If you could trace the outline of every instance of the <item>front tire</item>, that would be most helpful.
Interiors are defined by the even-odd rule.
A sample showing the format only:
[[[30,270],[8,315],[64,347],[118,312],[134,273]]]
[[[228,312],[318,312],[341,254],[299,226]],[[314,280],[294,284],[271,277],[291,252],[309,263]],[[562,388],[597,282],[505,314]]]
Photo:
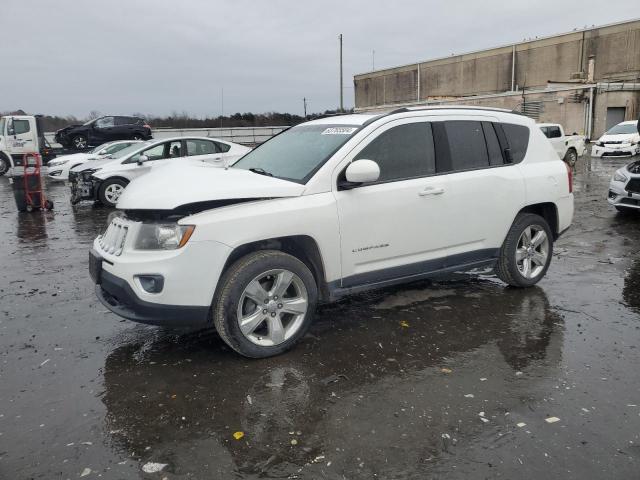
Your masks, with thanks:
[[[499,278],[510,286],[519,287],[529,287],[539,282],[545,275],[551,261],[553,250],[553,238],[551,230],[545,219],[538,215],[527,213],[520,213],[515,219],[501,248],[495,272]]]
[[[104,205],[112,208],[116,206],[119,197],[126,187],[128,183],[124,179],[108,179],[101,183],[98,193],[98,200]]]
[[[8,171],[10,167],[10,164],[7,158],[2,154],[0,154],[0,176],[1,176],[5,175]]]
[[[228,269],[221,279],[219,292],[212,308],[214,324],[221,338],[234,350],[244,356],[252,358],[263,358],[278,355],[291,348],[306,332],[310,326],[317,302],[317,286],[313,275],[305,264],[291,255],[276,250],[265,250],[252,253],[241,258]]]
[[[71,143],[74,149],[77,150],[82,150],[87,148],[88,146],[87,137],[83,135],[78,135],[74,136]]]

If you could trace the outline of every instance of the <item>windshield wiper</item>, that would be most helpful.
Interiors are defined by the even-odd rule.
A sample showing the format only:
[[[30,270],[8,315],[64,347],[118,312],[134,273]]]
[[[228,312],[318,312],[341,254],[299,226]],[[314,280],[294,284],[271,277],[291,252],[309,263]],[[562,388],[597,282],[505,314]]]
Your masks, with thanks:
[[[273,174],[264,170],[264,169],[257,167],[252,167],[254,168],[249,168],[248,170],[254,173],[256,173],[262,175],[273,177]]]

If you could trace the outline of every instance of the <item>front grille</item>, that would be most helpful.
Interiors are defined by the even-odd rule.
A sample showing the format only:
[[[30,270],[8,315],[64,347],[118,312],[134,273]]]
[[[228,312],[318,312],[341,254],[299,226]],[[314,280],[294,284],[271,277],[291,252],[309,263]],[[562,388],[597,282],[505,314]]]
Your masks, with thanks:
[[[602,156],[604,157],[607,156],[611,157],[622,156],[630,156],[632,155],[628,152],[624,151],[614,151],[612,152],[604,152]]]
[[[100,246],[106,253],[113,254],[117,256],[121,255],[122,251],[124,247],[129,228],[125,220],[117,217],[112,220],[104,234],[97,238]]]
[[[614,145],[625,143],[622,141],[608,141],[604,142],[605,147],[607,145]]]
[[[620,203],[623,204],[628,205],[639,206],[640,202],[638,200],[624,197],[620,201]]]
[[[640,178],[631,178],[626,185],[625,189],[629,192],[636,193],[640,193]]]

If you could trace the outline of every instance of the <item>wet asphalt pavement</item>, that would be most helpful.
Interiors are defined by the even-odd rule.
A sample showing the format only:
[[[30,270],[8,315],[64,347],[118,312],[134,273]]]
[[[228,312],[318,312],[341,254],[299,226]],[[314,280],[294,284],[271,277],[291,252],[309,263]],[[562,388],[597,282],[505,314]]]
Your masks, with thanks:
[[[177,332],[133,324],[107,312],[96,300],[87,269],[87,251],[92,240],[105,226],[108,210],[85,205],[70,207],[67,186],[48,184],[56,209],[53,213],[16,214],[8,180],[0,177],[0,479],[169,479],[290,478],[364,479],[487,478],[638,479],[640,470],[640,216],[618,216],[605,200],[610,173],[629,160],[602,160],[580,158],[576,174],[576,214],[572,229],[556,243],[554,258],[546,278],[536,287],[524,290],[508,288],[489,275],[463,276],[450,281],[422,282],[346,299],[338,304],[321,307],[309,334],[296,349],[280,357],[259,361],[243,359],[229,350],[213,332]],[[159,473],[144,473],[153,467],[149,462],[166,464]]]

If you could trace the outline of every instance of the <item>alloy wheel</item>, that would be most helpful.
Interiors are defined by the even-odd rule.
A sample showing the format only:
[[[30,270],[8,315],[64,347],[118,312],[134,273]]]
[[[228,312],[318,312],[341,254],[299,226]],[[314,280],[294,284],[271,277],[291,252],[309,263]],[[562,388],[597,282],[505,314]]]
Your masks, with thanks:
[[[111,184],[106,187],[104,193],[105,198],[111,203],[115,205],[117,202],[124,188],[122,185],[116,184]]]
[[[275,346],[283,343],[294,335],[301,327],[308,309],[309,301],[307,290],[301,278],[291,271],[283,269],[275,269],[260,274],[247,284],[240,298],[237,310],[238,324],[243,335],[254,344],[262,346]]]
[[[545,230],[540,225],[531,225],[526,227],[520,236],[516,249],[516,264],[519,271],[525,278],[530,279],[537,277],[544,269],[549,256],[549,239]]]
[[[85,138],[83,137],[76,137],[74,140],[74,146],[78,149],[83,149],[87,147],[87,142]]]

